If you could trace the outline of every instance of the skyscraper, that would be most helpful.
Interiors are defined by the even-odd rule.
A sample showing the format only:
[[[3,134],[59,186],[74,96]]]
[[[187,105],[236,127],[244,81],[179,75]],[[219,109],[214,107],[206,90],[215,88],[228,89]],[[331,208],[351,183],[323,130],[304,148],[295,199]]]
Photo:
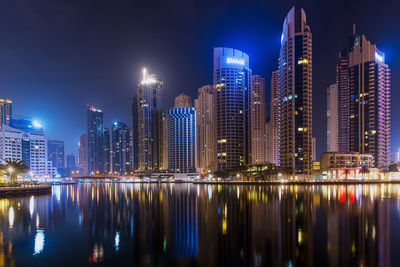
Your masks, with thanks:
[[[271,154],[269,162],[270,162],[278,166],[280,165],[280,140],[279,121],[280,117],[279,112],[279,70],[272,71],[271,80],[271,91],[270,114],[270,126],[269,124],[270,129],[270,138],[268,139],[271,143],[269,145],[272,154]],[[268,130],[269,128],[267,128],[267,132]]]
[[[338,96],[338,151],[344,153],[350,153],[349,135],[350,125],[349,119],[350,121],[350,108],[349,67],[348,52],[348,48],[344,48],[346,49],[341,50],[339,56],[336,71],[336,80]],[[349,39],[349,48],[351,45],[350,44],[354,43],[352,35]]]
[[[316,138],[314,137],[312,137],[312,161],[316,161],[317,157],[316,146]]]
[[[216,98],[217,160],[217,169],[223,171],[234,170],[251,162],[251,116],[250,112],[251,86],[251,81],[252,73],[249,67],[249,56],[245,53],[235,49],[222,47],[214,48],[214,67],[213,84],[216,94]]]
[[[103,173],[105,174],[109,174],[111,171],[111,149],[110,132],[108,128],[104,128],[103,135]]]
[[[355,35],[355,28],[350,39],[353,43],[348,50],[349,74],[349,126],[349,145],[350,151],[373,155],[376,168],[386,166],[390,163],[390,71],[389,67],[385,62],[385,55],[377,49],[376,45],[370,43],[364,35]]]
[[[103,115],[102,111],[88,104],[87,116],[88,134],[88,170],[89,174],[103,174],[104,170],[104,134],[103,119]]]
[[[129,174],[133,171],[132,160],[132,148],[131,131],[128,126],[124,123],[120,122],[114,122],[112,129],[112,172],[115,174]]]
[[[136,92],[133,98],[133,137],[134,155],[138,157],[134,159],[136,169],[145,170],[154,170],[158,171],[159,162],[159,155],[153,155],[154,149],[153,144],[160,144],[159,137],[156,132],[152,132],[152,126],[154,130],[155,125],[159,125],[160,121],[154,121],[154,118],[159,118],[161,106],[161,93],[163,82],[155,77],[155,75],[149,75],[145,69],[143,69],[143,79],[139,84]]]
[[[65,162],[64,147],[64,143],[63,141],[53,140],[48,140],[47,143],[47,150],[48,160],[52,162],[52,166],[58,169],[60,169],[65,168]]]
[[[80,136],[79,149],[79,153],[78,164],[79,168],[81,168],[83,172],[83,175],[87,175],[89,174],[88,169],[88,135],[86,134]]]
[[[3,124],[8,126],[12,116],[12,101],[9,99],[4,98],[0,98],[0,130]]]
[[[339,146],[339,142],[338,137],[339,133],[338,106],[338,87],[336,83],[331,85],[327,89],[327,152],[338,152]]]
[[[216,123],[215,114],[215,104],[216,102],[215,93],[212,85],[205,85],[198,89],[198,97],[194,103],[196,112],[197,134],[197,166],[204,171],[209,170],[215,170],[216,160],[216,136],[215,121]]]
[[[266,154],[265,156],[266,149],[265,145],[266,137],[266,115],[265,92],[265,80],[262,76],[258,75],[253,75],[252,78],[251,103],[251,132],[252,136],[251,140],[252,150],[252,164],[260,164],[266,162]]]
[[[306,23],[306,15],[303,9],[298,9],[293,7],[289,12],[283,24],[283,28],[279,61],[279,92],[280,114],[280,166],[290,169],[294,172],[300,174],[310,174],[312,170],[312,37],[310,28]]]
[[[169,110],[167,119],[168,127],[168,168],[171,172],[178,173],[191,173],[196,172],[196,112],[194,107],[174,107]]]
[[[66,156],[66,168],[72,170],[76,168],[76,160],[74,154],[71,154]]]
[[[174,106],[177,107],[191,107],[193,106],[192,102],[191,97],[183,93],[179,95],[175,98],[175,101]]]

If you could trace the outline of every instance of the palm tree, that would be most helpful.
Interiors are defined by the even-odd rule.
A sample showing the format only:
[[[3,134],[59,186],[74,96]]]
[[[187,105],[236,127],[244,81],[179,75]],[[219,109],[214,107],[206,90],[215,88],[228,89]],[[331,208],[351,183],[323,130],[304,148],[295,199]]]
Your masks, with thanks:
[[[10,177],[11,182],[16,182],[18,176],[23,174],[29,171],[29,168],[26,164],[25,166],[25,162],[21,160],[11,160],[9,159],[5,161],[5,164],[0,164],[0,171],[4,173],[8,173]]]
[[[361,175],[362,173],[362,177],[363,181],[365,177],[365,174],[370,172],[369,168],[367,167],[369,166],[363,165],[361,169],[360,170]]]
[[[346,182],[348,178],[348,174],[350,174],[350,169],[345,169],[344,171],[345,177]]]

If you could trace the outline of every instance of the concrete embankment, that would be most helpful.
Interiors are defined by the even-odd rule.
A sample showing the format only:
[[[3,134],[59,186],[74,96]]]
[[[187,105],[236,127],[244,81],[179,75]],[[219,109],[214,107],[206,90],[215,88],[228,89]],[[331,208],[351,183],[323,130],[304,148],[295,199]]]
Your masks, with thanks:
[[[0,187],[0,197],[5,197],[18,196],[38,194],[46,194],[51,193],[52,186],[50,184],[47,184],[43,185],[30,185],[24,186],[26,185],[14,187],[10,186],[11,187]]]

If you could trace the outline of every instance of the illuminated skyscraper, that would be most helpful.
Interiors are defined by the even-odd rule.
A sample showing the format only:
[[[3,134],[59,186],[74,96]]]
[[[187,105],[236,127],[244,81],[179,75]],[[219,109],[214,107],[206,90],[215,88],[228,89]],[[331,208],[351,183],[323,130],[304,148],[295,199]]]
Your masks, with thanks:
[[[196,172],[196,112],[194,107],[174,107],[169,110],[167,119],[168,129],[168,168],[171,172],[178,173],[192,173]]]
[[[327,152],[338,152],[339,146],[338,135],[339,133],[338,129],[339,125],[338,114],[338,87],[336,83],[331,85],[327,89]]]
[[[268,133],[270,136],[268,140],[272,143],[269,144],[271,154],[268,161],[278,166],[280,165],[280,146],[279,115],[279,70],[272,71],[271,80],[271,91],[270,114],[270,118],[271,116],[269,127],[266,131],[270,130],[270,133]]]
[[[159,155],[154,155],[155,146],[160,144],[157,132],[152,132],[155,126],[160,124],[159,120],[153,120],[159,117],[161,106],[161,91],[163,86],[163,82],[154,76],[147,73],[146,68],[143,71],[143,79],[139,84],[136,92],[133,98],[133,139],[134,155],[138,158],[134,158],[135,165],[135,169],[146,170],[153,170],[158,171],[159,167]]]
[[[214,49],[214,72],[213,83],[216,94],[216,98],[217,160],[217,166],[218,170],[231,170],[239,168],[251,162],[251,114],[250,110],[251,90],[251,81],[252,73],[249,67],[249,56],[244,52],[231,48],[219,47]]]
[[[112,174],[129,174],[133,171],[132,164],[132,146],[131,131],[128,126],[124,123],[120,122],[114,122],[112,129]]]
[[[110,133],[109,129],[105,128],[104,127],[103,138],[103,173],[105,174],[109,174],[111,170],[111,148]]]
[[[279,91],[280,113],[280,166],[291,169],[296,173],[301,174],[310,174],[312,170],[312,37],[310,28],[306,23],[306,15],[303,9],[298,9],[293,7],[284,20],[279,61]]]
[[[215,114],[215,101],[216,103],[215,94],[212,85],[205,85],[198,89],[198,97],[195,101],[196,118],[197,126],[197,166],[204,170],[214,170],[216,161],[216,136],[215,121],[216,123]]]
[[[385,62],[385,55],[377,49],[376,45],[370,43],[364,35],[355,35],[355,28],[350,39],[353,43],[348,50],[349,76],[349,133],[349,145],[350,151],[373,155],[376,168],[377,167],[387,166],[390,161],[390,71],[389,67]]]
[[[265,79],[259,75],[253,75],[252,78],[251,103],[251,132],[252,136],[251,140],[252,150],[252,164],[260,164],[266,162],[266,143],[266,115],[265,92]]]
[[[103,148],[104,140],[103,115],[102,111],[88,104],[87,116],[88,136],[88,170],[89,174],[103,174],[104,170],[104,146]]]
[[[0,130],[3,124],[8,126],[12,116],[12,101],[9,99],[4,98],[0,98]]]
[[[81,168],[83,172],[83,175],[88,175],[88,138],[87,134],[85,134],[80,136],[79,149],[79,153],[78,164],[79,168]]]
[[[48,161],[52,161],[52,167],[59,169],[65,168],[65,163],[64,146],[64,142],[62,141],[52,140],[48,140],[47,143],[47,151]]]

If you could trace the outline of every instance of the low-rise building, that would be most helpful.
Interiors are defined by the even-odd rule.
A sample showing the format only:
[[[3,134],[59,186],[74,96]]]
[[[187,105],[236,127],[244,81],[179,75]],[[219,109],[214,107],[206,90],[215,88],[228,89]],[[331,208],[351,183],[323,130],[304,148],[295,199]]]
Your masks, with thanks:
[[[335,168],[356,168],[366,166],[372,168],[374,164],[374,160],[373,156],[369,154],[351,153],[330,152],[326,152],[321,155],[320,166],[323,170]]]
[[[52,176],[56,174],[56,170],[52,165],[51,161],[48,161],[47,148],[47,138],[40,125],[28,120],[19,120],[9,124],[14,126],[12,127],[4,124],[0,132],[0,163],[5,163],[6,160],[22,160],[30,169],[30,175],[38,177]]]

